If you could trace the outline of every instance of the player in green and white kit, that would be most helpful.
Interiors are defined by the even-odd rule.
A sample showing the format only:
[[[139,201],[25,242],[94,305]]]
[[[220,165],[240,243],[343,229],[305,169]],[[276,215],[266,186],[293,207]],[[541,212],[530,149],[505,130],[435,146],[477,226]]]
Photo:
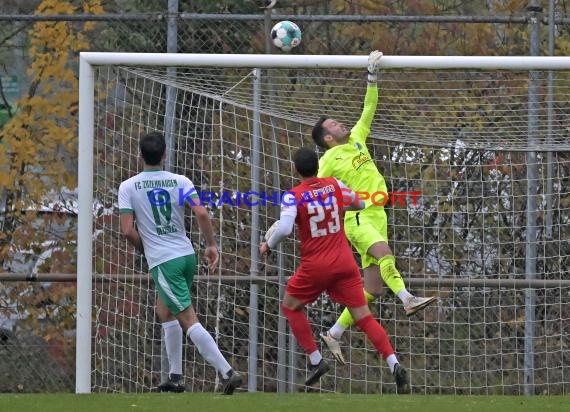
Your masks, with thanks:
[[[157,312],[165,333],[165,344],[170,364],[170,378],[173,385],[177,387],[182,376],[182,355],[180,335],[176,333],[179,324],[185,334],[196,346],[200,354],[221,374],[224,394],[232,394],[242,383],[242,376],[233,369],[223,356],[213,338],[200,323],[192,306],[190,292],[196,268],[196,255],[192,244],[186,233],[184,222],[185,205],[189,206],[196,216],[198,225],[206,240],[205,256],[210,270],[215,270],[219,257],[211,222],[207,211],[197,200],[198,196],[192,183],[187,177],[162,170],[165,158],[166,146],[164,136],[156,131],[143,136],[140,140],[140,149],[144,164],[144,171],[121,183],[118,195],[121,232],[138,250],[144,253],[159,296]]]
[[[370,198],[365,201],[365,209],[358,212],[346,212],[344,224],[348,239],[358,252],[361,258],[364,276],[364,295],[370,303],[382,293],[382,280],[402,300],[407,315],[410,316],[435,301],[436,297],[423,298],[414,296],[407,291],[403,280],[395,265],[395,259],[388,244],[387,225],[387,217],[383,206],[374,205],[372,195],[377,192],[388,193],[384,178],[377,168],[365,144],[370,131],[378,100],[377,73],[379,69],[382,52],[374,51],[369,55],[368,81],[363,111],[356,125],[350,130],[343,124],[327,116],[322,116],[313,128],[312,135],[315,143],[327,151],[320,159],[318,177],[334,176],[356,192],[366,192]],[[349,311],[345,309],[333,327],[321,336],[337,360],[345,363],[340,348],[339,340],[344,330],[354,323]],[[382,203],[385,198],[381,196],[375,199],[375,203]]]

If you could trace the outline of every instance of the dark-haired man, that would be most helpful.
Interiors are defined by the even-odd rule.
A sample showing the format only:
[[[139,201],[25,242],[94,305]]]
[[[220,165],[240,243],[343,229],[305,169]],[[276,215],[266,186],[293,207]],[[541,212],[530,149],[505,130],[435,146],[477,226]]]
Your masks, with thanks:
[[[366,140],[369,135],[378,100],[377,74],[380,67],[382,52],[374,51],[369,54],[368,79],[363,111],[359,120],[353,128],[349,129],[342,123],[327,116],[322,116],[313,128],[312,135],[314,142],[326,151],[319,161],[319,177],[335,176],[356,192],[368,194],[369,198],[365,200],[365,208],[360,211],[346,213],[344,222],[347,237],[361,257],[364,281],[364,295],[369,303],[382,294],[383,281],[403,303],[406,315],[411,316],[437,300],[435,296],[425,298],[412,295],[407,289],[401,275],[396,267],[395,258],[388,244],[387,217],[384,208],[372,202],[372,195],[378,192],[388,193],[384,178],[376,166],[366,146]],[[344,331],[354,323],[349,311],[345,309],[333,327],[321,336],[337,360],[344,363],[339,341]]]
[[[198,197],[193,184],[187,177],[162,170],[166,154],[165,136],[157,132],[152,132],[141,137],[139,144],[144,166],[143,171],[121,183],[118,193],[121,231],[131,244],[144,254],[157,289],[159,298],[156,311],[164,329],[166,349],[171,366],[170,375],[171,385],[177,388],[182,375],[181,350],[176,346],[182,343],[176,341],[176,329],[178,323],[186,335],[196,346],[199,352],[221,375],[224,394],[232,394],[242,383],[242,376],[232,368],[221,353],[213,338],[200,323],[192,306],[190,292],[196,268],[196,255],[191,241],[186,235],[184,223],[185,210],[184,205],[188,205],[196,216],[198,225],[206,240],[206,248],[204,254],[211,272],[217,267],[219,256],[208,211],[201,205],[192,203],[191,199]],[[168,339],[169,329],[172,329],[172,339]],[[179,198],[190,194],[190,200]]]
[[[409,391],[409,383],[406,369],[400,365],[385,330],[373,317],[362,292],[363,284],[359,269],[353,257],[351,249],[343,229],[343,218],[344,210],[360,210],[364,205],[348,187],[334,177],[322,178],[316,177],[319,165],[317,153],[313,149],[301,148],[294,154],[294,163],[296,171],[302,182],[288,191],[283,197],[279,223],[264,242],[260,246],[260,255],[266,254],[291,233],[296,222],[300,244],[300,264],[294,274],[289,280],[281,306],[282,311],[288,321],[293,334],[309,358],[311,366],[305,385],[309,386],[316,382],[329,370],[329,366],[320,353],[304,310],[306,304],[314,302],[322,292],[327,292],[332,300],[347,307],[359,328],[365,333],[377,350],[379,355],[387,361],[388,365],[396,380],[398,394]]]

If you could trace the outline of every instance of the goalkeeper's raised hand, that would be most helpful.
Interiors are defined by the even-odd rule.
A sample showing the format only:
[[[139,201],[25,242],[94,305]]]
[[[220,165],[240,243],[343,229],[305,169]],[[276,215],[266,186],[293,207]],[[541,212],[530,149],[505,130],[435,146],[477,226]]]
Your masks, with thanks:
[[[380,67],[380,63],[383,53],[377,50],[370,52],[368,60],[368,82],[377,82],[377,75]]]

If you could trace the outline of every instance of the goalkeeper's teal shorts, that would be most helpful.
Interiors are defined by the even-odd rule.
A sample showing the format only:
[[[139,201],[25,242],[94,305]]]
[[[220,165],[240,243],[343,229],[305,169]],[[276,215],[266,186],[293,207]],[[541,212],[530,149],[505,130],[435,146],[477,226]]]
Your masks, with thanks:
[[[363,210],[356,213],[352,212],[345,214],[344,226],[347,237],[351,244],[357,251],[361,258],[361,265],[363,269],[371,265],[378,265],[377,259],[367,254],[368,249],[374,244],[378,242],[388,242],[387,223],[387,216],[383,207],[371,206]]]
[[[163,263],[151,269],[151,275],[155,283],[160,298],[165,304],[173,315],[177,315],[191,305],[191,298],[190,291],[196,269],[196,258],[195,254],[188,255],[173,259]]]

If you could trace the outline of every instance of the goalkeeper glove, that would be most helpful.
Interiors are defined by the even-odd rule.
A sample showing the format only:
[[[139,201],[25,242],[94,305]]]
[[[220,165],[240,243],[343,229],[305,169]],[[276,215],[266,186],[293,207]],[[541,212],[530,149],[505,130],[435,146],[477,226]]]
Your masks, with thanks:
[[[377,74],[379,70],[380,66],[380,62],[383,55],[383,53],[377,50],[370,52],[368,60],[368,82],[377,82]]]

